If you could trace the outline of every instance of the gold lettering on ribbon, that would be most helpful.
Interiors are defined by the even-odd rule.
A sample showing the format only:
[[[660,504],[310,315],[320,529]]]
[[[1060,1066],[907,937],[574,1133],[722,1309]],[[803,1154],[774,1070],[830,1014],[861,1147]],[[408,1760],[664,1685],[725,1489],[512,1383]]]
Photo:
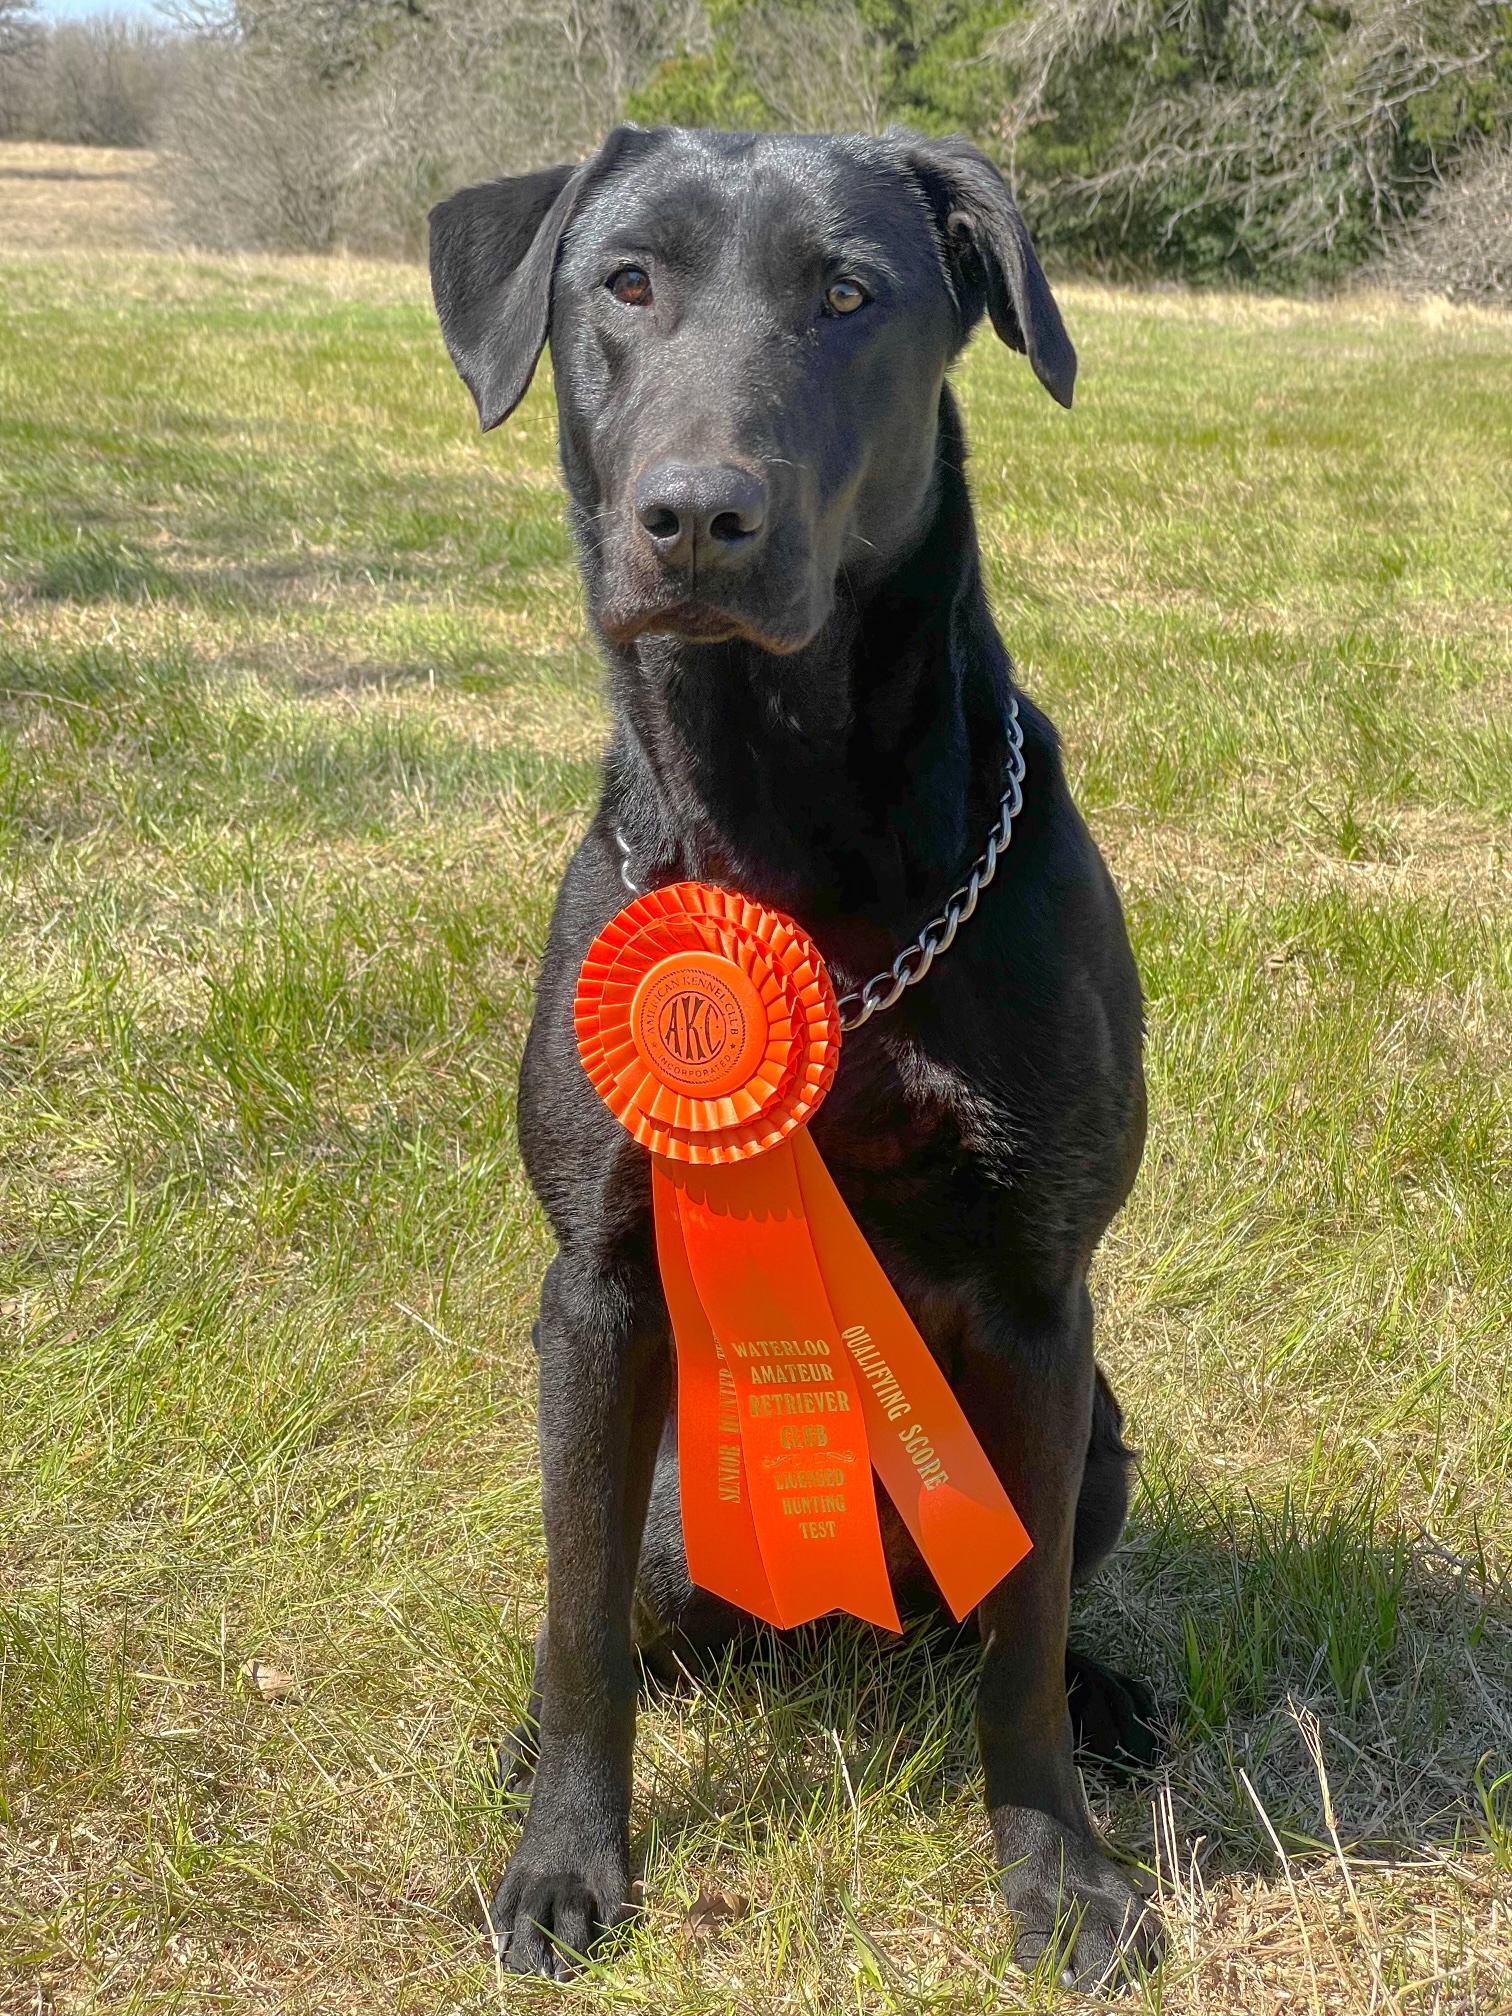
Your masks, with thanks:
[[[765,1394],[752,1393],[748,1395],[749,1416],[754,1419],[769,1419],[783,1415],[810,1415],[821,1412],[850,1412],[850,1397],[844,1390],[832,1388],[821,1392]]]
[[[737,1442],[732,1444],[721,1443],[718,1448],[717,1492],[718,1500],[723,1503],[739,1504],[741,1495],[741,1481],[743,1466],[741,1445]]]
[[[920,1476],[921,1484],[926,1491],[932,1491],[949,1482],[948,1474],[923,1430],[916,1423],[899,1432],[899,1438]]]
[[[877,1350],[864,1326],[851,1325],[842,1332],[842,1337],[862,1374],[872,1387],[889,1421],[894,1421],[914,1411],[889,1366]]]

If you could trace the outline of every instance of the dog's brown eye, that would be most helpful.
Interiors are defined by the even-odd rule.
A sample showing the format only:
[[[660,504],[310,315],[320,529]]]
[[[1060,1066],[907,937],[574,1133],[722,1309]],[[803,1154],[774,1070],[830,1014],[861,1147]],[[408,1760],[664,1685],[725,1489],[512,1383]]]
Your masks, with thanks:
[[[832,313],[838,315],[848,315],[863,306],[868,297],[858,284],[850,280],[841,279],[830,286],[825,297],[826,308]]]
[[[641,307],[650,305],[653,297],[650,277],[643,269],[632,265],[618,270],[609,280],[608,285],[615,298],[626,305]]]

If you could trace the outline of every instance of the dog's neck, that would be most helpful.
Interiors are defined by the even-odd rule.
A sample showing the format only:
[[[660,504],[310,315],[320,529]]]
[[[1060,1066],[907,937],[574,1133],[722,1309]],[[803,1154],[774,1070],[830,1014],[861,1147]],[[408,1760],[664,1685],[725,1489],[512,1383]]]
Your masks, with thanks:
[[[948,389],[941,401],[934,494],[922,533],[907,553],[859,602],[842,577],[834,612],[814,642],[790,657],[776,657],[748,644],[698,645],[659,635],[613,654],[611,676],[616,723],[606,771],[606,810],[622,840],[629,877],[640,884],[680,877],[712,881],[788,911],[812,929],[839,928],[837,948],[860,958],[909,934],[940,905],[984,843],[1001,793],[1011,668],[986,606],[958,413]]]

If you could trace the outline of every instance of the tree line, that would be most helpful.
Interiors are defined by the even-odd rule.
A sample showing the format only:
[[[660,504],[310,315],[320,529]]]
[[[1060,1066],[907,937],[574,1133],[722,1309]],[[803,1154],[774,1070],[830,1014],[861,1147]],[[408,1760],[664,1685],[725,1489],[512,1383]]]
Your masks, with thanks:
[[[34,0],[0,0],[0,139],[25,139],[135,148],[150,145],[158,127],[180,51],[175,40],[148,20],[109,15],[73,22],[48,23],[39,16]]]
[[[427,207],[460,181],[581,155],[616,120],[811,130],[875,129],[897,119],[932,132],[966,130],[1002,162],[1047,254],[1064,268],[1286,287],[1318,286],[1372,268],[1404,283],[1493,298],[1512,296],[1512,4],[1507,0],[165,0],[158,27],[116,20],[43,28],[29,0],[0,0],[0,131],[157,146],[180,234],[199,244],[411,253],[421,246]]]

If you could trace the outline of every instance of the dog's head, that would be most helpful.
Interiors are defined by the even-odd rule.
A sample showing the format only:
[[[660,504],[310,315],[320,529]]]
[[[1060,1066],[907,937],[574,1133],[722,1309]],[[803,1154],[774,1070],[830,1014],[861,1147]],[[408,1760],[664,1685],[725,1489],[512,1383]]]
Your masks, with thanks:
[[[487,430],[501,423],[524,396],[543,345],[551,340],[563,454],[594,621],[613,643],[658,631],[708,643],[740,636],[773,653],[799,650],[824,626],[842,573],[854,593],[885,573],[918,535],[931,498],[943,373],[984,312],[1060,403],[1070,405],[1076,358],[1018,212],[993,164],[965,140],[930,141],[900,130],[874,139],[619,129],[587,162],[462,190],[431,213],[431,276],[443,336]]]

